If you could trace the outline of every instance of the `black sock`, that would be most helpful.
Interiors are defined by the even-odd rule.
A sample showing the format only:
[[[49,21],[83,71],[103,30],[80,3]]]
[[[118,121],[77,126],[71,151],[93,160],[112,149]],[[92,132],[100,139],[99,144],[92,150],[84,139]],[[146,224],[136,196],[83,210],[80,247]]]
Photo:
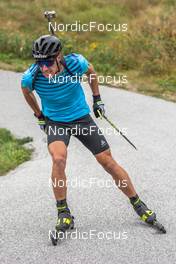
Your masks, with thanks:
[[[66,199],[62,199],[64,200],[58,200],[56,201],[56,205],[57,207],[64,206],[66,205],[67,207],[67,203]]]
[[[139,199],[139,197],[136,193],[136,196],[134,196],[130,198],[129,198],[132,205]]]
[[[66,199],[62,200],[58,200],[57,199],[56,204],[58,215],[63,212],[65,213],[69,213],[70,215],[70,210],[67,204],[67,203]]]

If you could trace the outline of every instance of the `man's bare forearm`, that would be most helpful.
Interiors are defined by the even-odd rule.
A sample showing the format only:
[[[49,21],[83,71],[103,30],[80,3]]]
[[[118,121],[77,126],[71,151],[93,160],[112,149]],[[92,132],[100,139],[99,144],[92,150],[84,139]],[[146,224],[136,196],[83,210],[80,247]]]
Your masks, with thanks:
[[[87,73],[86,74],[88,78],[88,82],[92,91],[94,97],[95,96],[100,94],[99,89],[98,80],[96,72],[95,72],[93,67],[91,64],[90,66]]]
[[[96,73],[94,74],[88,78],[88,82],[91,88],[93,95],[94,96],[99,95],[100,94],[99,90],[98,81]]]
[[[41,111],[37,101],[33,93],[32,92],[28,92],[26,89],[22,89],[22,91],[26,101],[31,108],[34,112],[36,115],[36,116],[40,116],[41,115]]]

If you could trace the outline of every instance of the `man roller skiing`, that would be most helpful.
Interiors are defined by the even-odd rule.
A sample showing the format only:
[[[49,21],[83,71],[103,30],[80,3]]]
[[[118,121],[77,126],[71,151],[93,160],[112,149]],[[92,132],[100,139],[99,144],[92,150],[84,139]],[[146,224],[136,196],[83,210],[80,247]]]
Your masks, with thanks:
[[[104,105],[101,99],[96,74],[92,65],[80,54],[70,54],[64,57],[61,51],[62,47],[60,40],[55,36],[45,35],[38,38],[33,44],[33,56],[36,62],[31,65],[23,75],[22,80],[22,91],[27,102],[33,110],[34,114],[38,119],[40,127],[47,133],[48,150],[52,158],[52,181],[63,182],[62,187],[58,185],[53,187],[56,203],[58,215],[56,226],[56,230],[68,230],[74,221],[67,203],[67,194],[65,169],[67,156],[67,147],[73,131],[79,127],[79,133],[74,134],[83,145],[92,152],[98,162],[112,177],[121,191],[128,197],[134,209],[143,221],[151,224],[156,218],[156,214],[148,208],[146,204],[142,202],[137,194],[128,174],[113,158],[111,152],[110,147],[105,138],[99,131],[99,129],[90,115],[90,110],[85,97],[79,78],[77,82],[72,82],[71,77],[75,76],[80,77],[85,73],[88,79],[89,85],[92,91],[93,101],[93,110],[97,119],[105,113]],[[61,77],[62,81],[57,83],[49,81],[51,76]],[[35,97],[33,91],[37,93],[41,101],[42,108],[41,111]],[[126,188],[117,183],[126,181]],[[94,78],[90,77],[94,74]],[[93,131],[90,127],[94,127]]]

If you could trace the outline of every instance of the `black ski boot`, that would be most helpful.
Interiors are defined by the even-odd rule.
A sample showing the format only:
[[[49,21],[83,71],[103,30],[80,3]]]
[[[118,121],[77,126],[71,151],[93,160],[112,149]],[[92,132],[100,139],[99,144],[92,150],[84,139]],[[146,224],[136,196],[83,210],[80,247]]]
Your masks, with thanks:
[[[146,204],[142,201],[140,199],[137,195],[136,197],[131,198],[130,201],[133,206],[133,207],[136,212],[140,217],[140,219],[150,225],[152,225],[158,229],[160,231],[164,233],[166,233],[164,226],[159,223],[156,218],[156,213],[152,211],[152,210],[148,208]]]
[[[67,230],[75,228],[74,227],[74,217],[71,215],[70,210],[67,205],[66,200],[62,200],[64,201],[57,201],[58,218],[57,221],[54,231],[50,232],[50,238],[53,245],[56,246],[59,239],[63,239],[64,235],[64,234]]]
[[[67,206],[68,205],[63,205],[65,206],[59,206],[57,207],[58,211],[58,217],[56,225],[56,227],[55,227],[57,232],[64,232],[69,229],[73,229],[74,225],[74,220],[73,222],[74,217],[71,215],[70,210]]]

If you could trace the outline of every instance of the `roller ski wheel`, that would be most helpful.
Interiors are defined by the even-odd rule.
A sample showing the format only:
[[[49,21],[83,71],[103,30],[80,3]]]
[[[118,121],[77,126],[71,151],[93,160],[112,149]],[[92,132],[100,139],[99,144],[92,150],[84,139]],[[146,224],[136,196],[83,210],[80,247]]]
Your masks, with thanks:
[[[136,212],[140,217],[141,220],[151,226],[152,226],[159,231],[165,234],[166,233],[166,229],[164,227],[156,218],[156,214],[152,210],[148,209],[147,205],[138,198],[133,204],[133,207]]]
[[[52,243],[52,245],[56,246],[58,241],[58,235],[56,230],[52,231],[50,233],[50,239]]]
[[[50,239],[52,243],[52,245],[56,246],[61,239],[62,241],[65,234],[68,230],[73,230],[74,228],[74,217],[70,215],[62,213],[62,215],[60,214],[58,218],[57,224],[54,230],[50,232]]]
[[[151,224],[152,224],[152,226],[162,233],[165,234],[166,234],[166,230],[164,226],[159,222],[155,219]]]

